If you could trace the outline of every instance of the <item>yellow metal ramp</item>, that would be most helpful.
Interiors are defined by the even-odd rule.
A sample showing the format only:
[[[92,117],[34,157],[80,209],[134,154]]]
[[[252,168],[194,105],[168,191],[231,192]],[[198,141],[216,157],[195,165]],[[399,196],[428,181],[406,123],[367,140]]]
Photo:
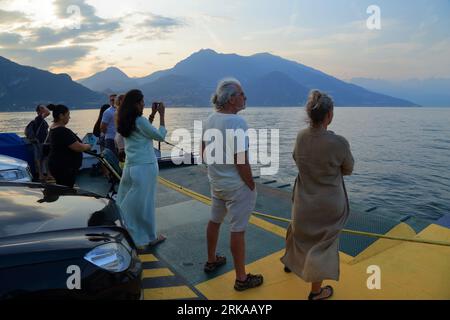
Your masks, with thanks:
[[[335,289],[335,294],[332,299],[342,300],[411,299],[428,299],[445,300],[450,299],[450,247],[404,242],[394,245],[388,240],[380,239],[362,253],[365,258],[361,260],[341,253],[341,278],[339,282],[327,281],[323,283],[332,285]],[[280,261],[284,251],[282,250],[248,265],[248,271],[254,273],[260,273],[264,274],[265,282],[261,287],[242,292],[237,292],[233,289],[234,277],[234,272],[230,272],[214,279],[199,284],[195,287],[208,299],[242,300],[265,299],[296,300],[307,299],[311,286],[292,273],[288,274],[283,271],[283,266]],[[421,238],[441,240],[450,240],[450,229],[435,225],[430,225],[417,236]],[[373,274],[369,272],[371,266],[379,266],[381,289],[369,289],[367,283],[369,279]],[[385,250],[380,252],[380,247],[386,246]]]
[[[142,253],[139,257],[143,265],[143,271],[142,275],[144,300],[171,300],[204,299],[204,296],[188,283],[187,281],[170,269],[168,265],[153,254],[147,253]]]

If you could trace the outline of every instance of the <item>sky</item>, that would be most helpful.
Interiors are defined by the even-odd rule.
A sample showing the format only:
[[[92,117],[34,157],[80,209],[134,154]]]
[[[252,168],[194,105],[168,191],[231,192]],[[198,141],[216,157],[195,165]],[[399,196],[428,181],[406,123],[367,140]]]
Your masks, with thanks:
[[[369,0],[226,0],[146,0],[0,0],[0,55],[21,64],[29,65],[59,73],[68,73],[75,79],[84,78],[111,66],[116,66],[132,77],[146,76],[156,71],[170,68],[193,53],[201,49],[209,48],[221,53],[235,53],[246,56],[262,52],[268,52],[312,67],[342,79],[361,77],[394,80],[435,78],[450,78],[450,0]],[[380,22],[380,29],[368,28],[367,20]],[[379,17],[367,9],[373,4],[379,8]]]

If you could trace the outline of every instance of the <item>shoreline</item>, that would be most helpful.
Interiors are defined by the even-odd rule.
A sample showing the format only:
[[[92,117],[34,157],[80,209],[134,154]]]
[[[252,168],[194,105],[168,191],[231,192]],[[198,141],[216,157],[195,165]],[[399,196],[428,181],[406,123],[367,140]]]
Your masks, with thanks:
[[[408,107],[394,106],[336,106],[334,107],[339,108],[349,108],[372,109],[416,109],[425,110],[440,109],[450,109],[450,106],[444,107],[446,106],[429,106],[431,107],[423,106]],[[213,108],[212,106],[169,106],[168,109],[202,109]],[[304,108],[304,106],[247,106],[247,109],[258,108],[267,108],[271,109],[278,108]],[[36,111],[31,109],[31,110],[10,111],[6,110],[0,110],[0,114],[5,113],[31,113]],[[71,112],[72,111],[99,110],[99,108],[71,108]],[[145,107],[147,109],[151,107]]]

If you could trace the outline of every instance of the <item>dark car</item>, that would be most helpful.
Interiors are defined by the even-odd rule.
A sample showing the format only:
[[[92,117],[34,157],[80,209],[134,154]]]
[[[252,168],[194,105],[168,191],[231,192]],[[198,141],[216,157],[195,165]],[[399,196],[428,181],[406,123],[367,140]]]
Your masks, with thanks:
[[[142,266],[137,254],[136,248],[121,219],[120,210],[113,200],[79,190],[58,186],[44,186],[40,184],[0,182],[0,300],[9,299],[134,299],[141,299],[141,282]]]

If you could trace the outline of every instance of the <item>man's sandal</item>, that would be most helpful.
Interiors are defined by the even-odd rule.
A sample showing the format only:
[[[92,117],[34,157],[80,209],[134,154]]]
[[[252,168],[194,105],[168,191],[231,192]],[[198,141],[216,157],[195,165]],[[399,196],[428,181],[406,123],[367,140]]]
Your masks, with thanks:
[[[321,288],[319,293],[313,293],[311,292],[308,297],[308,300],[324,300],[329,298],[333,295],[334,291],[332,287],[328,285],[326,286]],[[325,290],[329,290],[329,294],[325,296],[318,298]]]
[[[219,267],[225,264],[226,264],[226,257],[217,255],[216,257],[216,261],[214,262],[206,262],[204,266],[204,271],[207,273],[213,272],[214,271]]]
[[[242,281],[236,280],[235,282],[234,289],[237,291],[242,291],[253,288],[257,287],[263,284],[263,276],[259,274],[255,275],[248,273],[250,274],[247,274],[246,280]]]

